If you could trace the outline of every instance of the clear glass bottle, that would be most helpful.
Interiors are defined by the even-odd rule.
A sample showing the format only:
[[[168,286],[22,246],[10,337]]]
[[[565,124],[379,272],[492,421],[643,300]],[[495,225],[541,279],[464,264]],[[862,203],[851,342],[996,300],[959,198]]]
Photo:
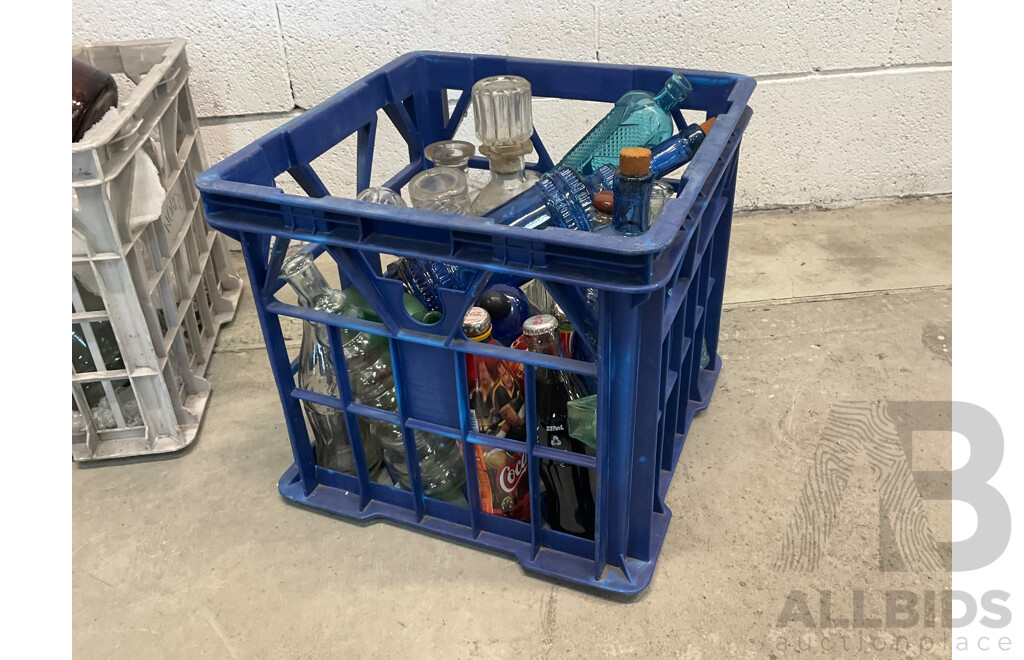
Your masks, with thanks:
[[[534,150],[530,139],[533,133],[531,85],[524,77],[507,75],[499,75],[478,80],[471,90],[477,138],[482,142],[480,152],[488,157],[491,179],[474,198],[474,213],[482,215],[526,190],[536,182],[539,176],[536,172],[525,170],[525,156]]]
[[[653,225],[655,220],[660,213],[666,202],[676,194],[673,186],[663,181],[655,181],[653,185],[650,197],[649,212],[649,224]]]
[[[356,198],[357,200],[401,207],[407,207],[407,205],[402,197],[396,192],[384,186],[372,186],[361,191]]]
[[[386,342],[375,336],[359,333],[360,337],[345,343],[345,355],[348,366],[355,400],[360,404],[396,413],[398,409],[390,356]],[[416,430],[414,436],[418,457],[422,487],[425,495],[440,499],[456,497],[465,479],[465,473],[458,441],[448,437]],[[402,429],[398,426],[387,422],[373,421],[368,423],[370,433],[383,449],[383,459],[401,487],[409,490],[411,486]]]
[[[469,161],[475,154],[475,146],[468,142],[457,140],[445,140],[432,143],[425,148],[424,155],[431,163],[438,167],[451,167],[465,172]]]
[[[553,530],[593,539],[595,523],[594,513],[595,507],[589,469],[542,458],[539,462],[540,476],[545,488],[545,519]],[[572,375],[565,372],[538,367],[536,371],[536,399],[538,426],[538,445],[584,454],[587,446],[568,434],[568,401],[586,397],[587,393]],[[551,355],[560,355],[557,334],[557,322],[553,316],[545,314],[531,317],[522,326],[529,351]]]
[[[652,148],[670,137],[674,131],[671,113],[692,91],[692,86],[687,79],[680,74],[673,74],[666,82],[662,90],[656,95],[640,90],[633,90],[623,95],[605,117],[600,121],[568,152],[558,165],[571,167],[581,175],[589,175],[602,165],[617,163],[620,149],[631,147],[643,147]]]
[[[343,349],[355,402],[393,412],[398,411],[388,344],[385,338],[367,333],[342,330]],[[417,431],[415,437],[424,494],[441,499],[456,495],[466,477],[457,440]],[[358,309],[347,304],[343,292],[330,288],[308,254],[299,254],[285,262],[281,273],[296,290],[302,303],[320,310],[359,317]],[[368,464],[373,463],[370,455],[372,446],[378,466],[383,452],[383,459],[401,487],[411,488],[405,458],[405,450],[402,432],[398,425],[359,418]],[[309,384],[322,386],[329,368],[331,396],[339,396],[326,336],[326,327],[308,322],[325,336],[317,338],[312,354],[313,369],[307,369],[305,331],[301,356],[300,387],[314,389],[303,384],[304,373],[317,378]],[[328,408],[337,419],[329,418],[331,436],[344,438],[348,461],[352,462],[347,434],[340,437],[335,429],[339,423],[344,430],[344,420],[338,411]],[[316,433],[316,426],[311,420],[319,447],[320,435]],[[334,452],[345,458],[341,447]]]
[[[615,184],[613,204],[613,226],[616,232],[630,236],[640,235],[650,228],[650,199],[653,186],[653,176],[650,170],[651,150],[640,147],[621,149],[619,164],[619,175]]]
[[[470,212],[471,206],[468,191],[468,184],[465,172],[452,167],[436,167],[417,173],[410,181],[407,188],[413,207],[421,209],[450,213],[465,214]]]
[[[348,474],[355,474],[355,463],[344,416],[339,409],[303,400],[303,406],[314,437],[316,465]],[[304,321],[298,371],[298,385],[303,389],[334,397],[340,396],[335,368],[331,354],[327,327],[323,324]],[[347,304],[345,296],[340,290],[330,289],[308,255],[300,254],[286,261],[280,273],[295,289],[300,305],[333,313],[359,317],[358,309]],[[365,424],[361,424],[361,433],[368,470],[372,476],[379,468],[381,463],[381,447]],[[342,330],[343,343],[362,333]]]

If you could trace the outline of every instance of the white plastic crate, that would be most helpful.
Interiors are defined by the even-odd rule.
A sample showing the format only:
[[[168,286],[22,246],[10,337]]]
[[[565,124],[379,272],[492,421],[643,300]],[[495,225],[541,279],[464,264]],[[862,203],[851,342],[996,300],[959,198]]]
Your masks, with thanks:
[[[105,117],[82,141],[72,144],[72,203],[73,207],[72,296],[73,349],[91,358],[92,366],[73,363],[72,458],[81,461],[176,451],[195,439],[209,394],[210,383],[203,378],[220,326],[234,316],[242,284],[230,265],[222,237],[206,225],[193,178],[205,168],[198,124],[188,86],[189,71],[183,38],[74,46],[72,55],[114,75],[122,98],[115,118]],[[124,365],[108,370],[108,360],[117,352],[103,337],[113,337]]]

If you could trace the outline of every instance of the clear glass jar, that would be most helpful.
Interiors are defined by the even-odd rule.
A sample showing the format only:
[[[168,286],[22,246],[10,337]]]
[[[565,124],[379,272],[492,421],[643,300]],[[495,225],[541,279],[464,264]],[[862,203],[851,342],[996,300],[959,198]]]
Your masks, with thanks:
[[[468,191],[468,183],[465,173],[459,169],[448,167],[437,167],[417,173],[410,181],[407,188],[413,207],[421,209],[450,213],[465,214],[470,212],[471,206]]]

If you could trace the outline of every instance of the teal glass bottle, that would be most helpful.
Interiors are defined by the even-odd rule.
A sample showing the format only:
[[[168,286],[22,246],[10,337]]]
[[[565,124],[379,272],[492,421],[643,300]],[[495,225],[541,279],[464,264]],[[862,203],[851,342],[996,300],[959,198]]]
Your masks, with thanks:
[[[609,113],[567,153],[557,167],[568,166],[582,176],[589,175],[604,164],[616,165],[621,148],[640,147],[652,148],[673,135],[673,124],[671,113],[691,92],[692,86],[686,78],[679,74],[673,74],[656,96],[641,90],[629,91],[620,98]]]

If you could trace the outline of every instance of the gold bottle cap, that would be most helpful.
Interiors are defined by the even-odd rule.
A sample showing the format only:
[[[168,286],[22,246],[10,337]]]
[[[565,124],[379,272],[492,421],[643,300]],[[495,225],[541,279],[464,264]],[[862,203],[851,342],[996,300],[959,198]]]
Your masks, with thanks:
[[[707,135],[717,118],[715,117],[711,117],[704,122],[699,125],[703,132]]]
[[[641,177],[647,175],[650,170],[650,166],[651,150],[640,147],[633,147],[631,148],[625,148],[620,151],[619,164],[619,171],[621,175],[632,177]]]

